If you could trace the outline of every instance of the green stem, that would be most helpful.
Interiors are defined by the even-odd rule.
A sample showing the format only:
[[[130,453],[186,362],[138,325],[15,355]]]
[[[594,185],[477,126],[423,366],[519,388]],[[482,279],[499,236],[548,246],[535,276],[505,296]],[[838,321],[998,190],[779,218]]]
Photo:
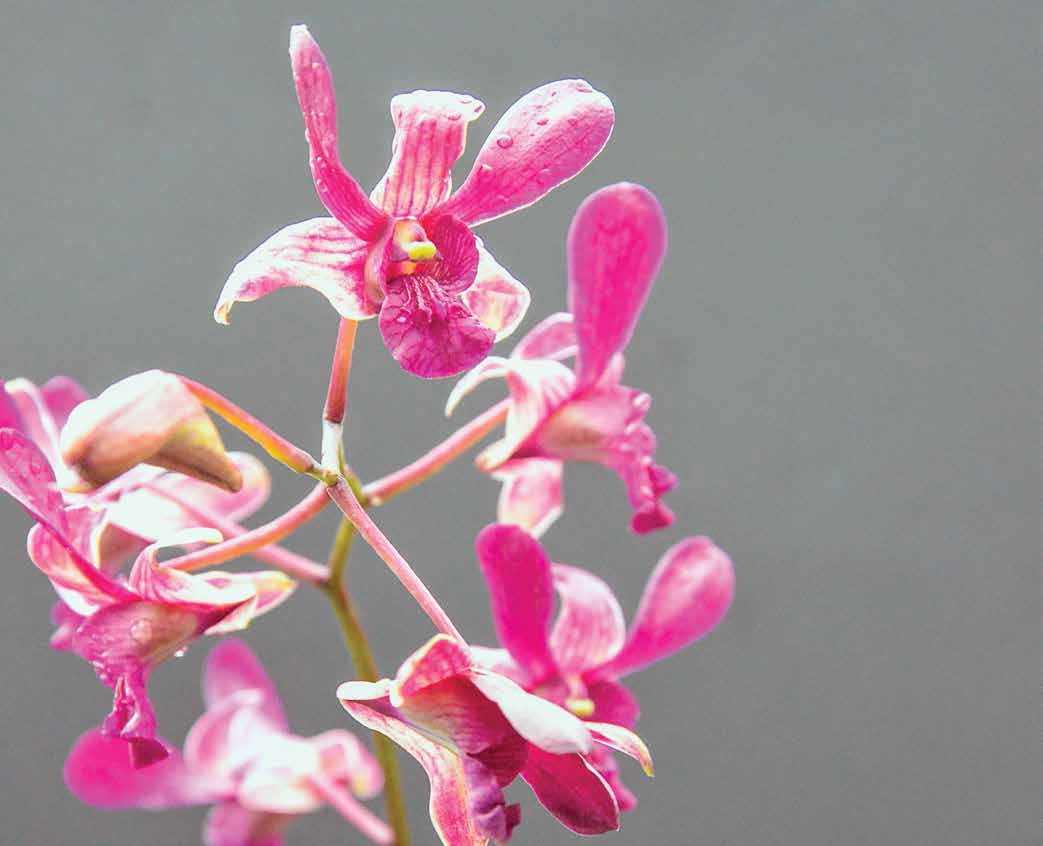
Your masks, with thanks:
[[[359,677],[364,681],[375,682],[380,678],[374,657],[345,584],[345,577],[349,555],[357,530],[349,520],[343,519],[338,529],[329,558],[329,577],[325,589]],[[395,835],[395,846],[410,846],[410,833],[394,743],[384,735],[374,731],[373,735],[376,755],[384,774],[385,786],[385,799],[389,823]]]

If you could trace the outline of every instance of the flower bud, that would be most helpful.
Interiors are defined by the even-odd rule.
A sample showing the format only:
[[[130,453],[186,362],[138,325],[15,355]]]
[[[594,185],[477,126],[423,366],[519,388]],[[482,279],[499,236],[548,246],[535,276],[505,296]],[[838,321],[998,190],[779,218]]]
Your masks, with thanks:
[[[141,463],[152,464],[196,478],[234,492],[242,487],[242,476],[236,465],[228,456],[217,430],[204,408],[177,376],[157,369],[128,377],[112,385],[95,398],[84,402],[73,410],[61,434],[61,450],[64,461],[78,472],[87,483],[93,486],[103,485]]]

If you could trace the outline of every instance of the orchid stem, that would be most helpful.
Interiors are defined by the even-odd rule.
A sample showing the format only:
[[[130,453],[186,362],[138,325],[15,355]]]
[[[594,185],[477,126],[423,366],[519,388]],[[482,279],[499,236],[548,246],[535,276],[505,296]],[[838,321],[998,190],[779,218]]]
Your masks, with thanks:
[[[325,587],[357,674],[363,681],[374,682],[378,680],[379,674],[374,657],[345,583],[347,562],[357,529],[345,518],[340,524],[329,559],[329,577]],[[375,731],[372,734],[377,758],[384,774],[387,815],[394,834],[395,846],[408,846],[410,839],[406,807],[394,744],[389,738]]]
[[[392,830],[349,792],[323,775],[313,774],[308,779],[312,787],[349,822],[375,843],[387,846],[395,842],[395,836]]]
[[[327,487],[319,484],[306,497],[284,514],[263,525],[218,544],[164,562],[164,566],[184,571],[189,571],[224,562],[243,555],[252,553],[277,542],[295,531],[322,511],[328,502]],[[310,560],[288,554],[281,557],[281,569],[288,575],[316,584],[324,583],[328,577],[327,568]]]
[[[204,406],[260,445],[271,456],[296,472],[309,475],[332,484],[331,474],[325,471],[312,456],[277,433],[261,421],[222,395],[208,387],[185,377],[180,376],[181,381]]]
[[[324,411],[324,420],[337,424],[342,423],[345,415],[347,390],[358,323],[353,320],[341,319],[339,326]]]
[[[388,475],[367,484],[363,489],[367,504],[380,505],[392,497],[417,485],[438,472],[469,449],[506,419],[510,400],[504,400],[466,424],[428,452],[410,464]]]
[[[459,641],[465,641],[449,617],[419,577],[370,517],[347,481],[342,478],[338,483],[327,488],[328,495],[409,592],[440,631]]]

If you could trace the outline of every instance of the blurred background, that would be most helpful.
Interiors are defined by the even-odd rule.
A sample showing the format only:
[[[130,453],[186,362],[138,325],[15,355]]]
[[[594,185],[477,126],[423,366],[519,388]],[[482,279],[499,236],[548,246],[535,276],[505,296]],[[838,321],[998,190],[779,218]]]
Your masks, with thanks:
[[[129,373],[157,366],[200,378],[314,450],[337,319],[319,294],[292,290],[234,310],[230,328],[212,322],[211,307],[233,263],[283,224],[319,214],[286,56],[288,26],[306,21],[324,48],[339,85],[343,160],[364,185],[376,182],[388,161],[390,95],[422,86],[472,93],[488,104],[457,170],[458,183],[496,117],[520,95],[549,79],[582,75],[615,100],[618,127],[607,149],[584,174],[534,207],[484,227],[479,234],[535,298],[525,327],[564,305],[564,235],[572,212],[590,190],[626,178],[656,190],[671,221],[671,251],[628,352],[628,383],[651,392],[660,459],[680,475],[675,528],[638,539],[628,533],[623,487],[602,467],[570,467],[566,514],[544,538],[551,556],[604,574],[631,614],[652,564],[680,536],[706,532],[733,556],[738,597],[724,625],[691,650],[632,679],[645,712],[639,729],[656,754],[656,781],[623,764],[641,803],[605,845],[1040,844],[1041,753],[1038,384],[1040,133],[1037,2],[529,2],[524,4],[379,2],[70,3],[7,1],[0,36],[3,299],[0,320],[2,377],[72,374],[94,392]],[[0,843],[181,844],[197,843],[203,811],[108,813],[83,807],[63,791],[60,765],[74,738],[106,714],[111,699],[81,659],[49,651],[51,588],[23,554],[28,519],[12,501],[0,509],[4,581],[0,599]],[[497,486],[464,462],[379,511],[378,520],[474,642],[492,642],[492,626],[471,543],[493,514]],[[423,383],[396,370],[372,323],[364,325],[352,380],[348,435],[353,465],[370,479],[421,453],[454,428],[440,414],[450,383]],[[299,733],[352,725],[332,693],[352,673],[323,597],[303,587],[289,604],[245,633],[275,676]],[[425,619],[361,542],[350,571],[383,670],[392,670],[430,631]],[[156,672],[151,686],[164,734],[178,742],[201,709],[197,678],[209,641]],[[543,846],[576,842],[517,786],[508,795],[525,805],[516,843]],[[304,817],[289,831],[289,843],[361,843],[331,811]],[[423,772],[403,758],[417,844],[433,844]],[[303,481],[272,467],[277,490],[258,520],[272,517],[307,491]],[[336,521],[330,513],[288,545],[324,558]],[[492,384],[463,406],[460,423],[501,396]]]

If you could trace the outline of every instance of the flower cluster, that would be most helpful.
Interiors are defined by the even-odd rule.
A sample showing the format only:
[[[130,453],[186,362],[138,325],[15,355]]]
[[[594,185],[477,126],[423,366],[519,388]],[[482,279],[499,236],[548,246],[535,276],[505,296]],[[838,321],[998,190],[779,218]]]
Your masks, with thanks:
[[[329,213],[279,230],[235,266],[218,299],[215,318],[227,324],[231,306],[292,286],[313,288],[327,298],[341,319],[324,413],[321,455],[314,458],[217,392],[184,376],[157,370],[131,375],[93,397],[62,375],[38,386],[22,378],[0,383],[0,485],[31,517],[27,556],[55,587],[53,647],[83,657],[113,695],[113,710],[77,740],[64,766],[71,793],[96,808],[157,808],[213,804],[202,835],[207,846],[276,846],[294,816],[329,806],[376,844],[405,843],[408,836],[393,743],[415,758],[430,779],[430,819],[445,846],[507,843],[522,816],[503,791],[519,777],[563,826],[584,836],[612,831],[638,800],[623,781],[616,752],[633,759],[651,776],[653,757],[635,730],[640,707],[623,678],[686,647],[716,627],[731,602],[735,580],[729,557],[705,536],[682,538],[658,560],[630,625],[609,585],[589,570],[552,561],[538,538],[563,512],[563,475],[570,462],[599,463],[619,477],[632,513],[629,529],[641,535],[672,526],[676,517],[662,499],[678,481],[657,459],[648,394],[623,383],[624,355],[666,253],[666,222],[658,200],[648,189],[624,181],[596,191],[581,204],[567,233],[567,310],[537,322],[506,357],[489,355],[494,344],[518,328],[531,302],[527,288],[491,256],[473,230],[480,224],[530,205],[584,169],[608,141],[615,117],[610,100],[581,79],[551,82],[522,97],[497,122],[460,187],[452,191],[450,171],[463,151],[467,129],[485,107],[470,95],[420,90],[392,98],[394,136],[389,167],[368,195],[340,163],[333,76],[306,27],[291,30],[290,55],[317,195]],[[350,716],[374,733],[375,755],[354,735],[338,727],[308,739],[292,733],[275,687],[256,656],[240,640],[224,638],[208,654],[203,682],[205,709],[179,751],[161,736],[146,684],[151,673],[202,637],[233,633],[286,601],[301,581],[326,593],[352,653],[358,677],[340,684],[336,696]],[[502,436],[478,453],[476,468],[503,483],[494,522],[478,532],[475,548],[500,646],[470,644],[371,515],[382,502],[427,479],[502,425]],[[358,321],[376,316],[382,343],[405,371],[423,378],[461,376],[447,397],[447,415],[481,382],[503,378],[508,395],[414,462],[366,485],[352,473],[339,437]],[[386,679],[379,675],[342,573],[355,534],[372,546],[439,630]],[[288,469],[315,478],[315,487],[299,504],[252,530],[241,525],[267,500],[269,473],[254,455],[226,451],[212,414],[237,428]],[[313,562],[279,545],[331,502],[344,519],[328,563]],[[265,563],[267,570],[212,569],[246,555]],[[385,790],[386,822],[363,804]]]

